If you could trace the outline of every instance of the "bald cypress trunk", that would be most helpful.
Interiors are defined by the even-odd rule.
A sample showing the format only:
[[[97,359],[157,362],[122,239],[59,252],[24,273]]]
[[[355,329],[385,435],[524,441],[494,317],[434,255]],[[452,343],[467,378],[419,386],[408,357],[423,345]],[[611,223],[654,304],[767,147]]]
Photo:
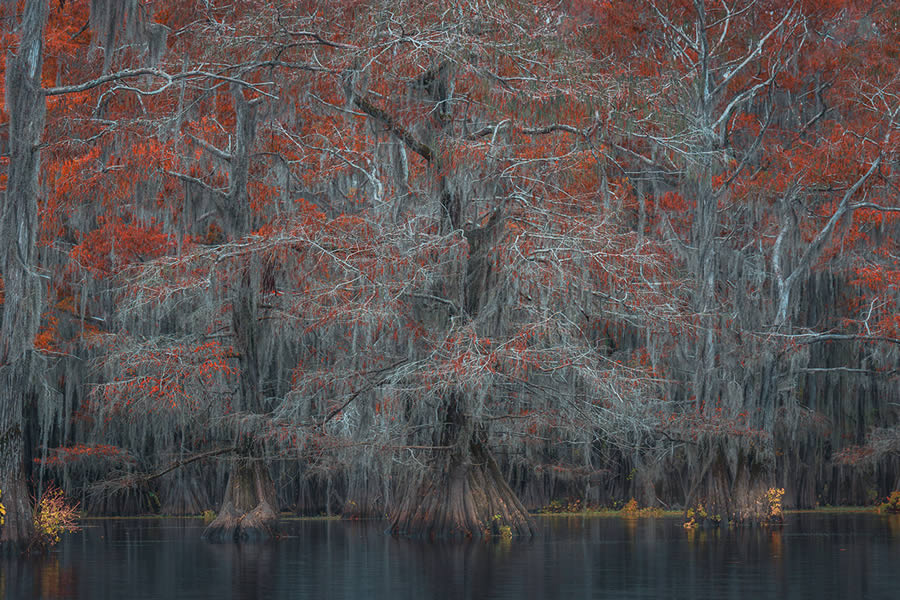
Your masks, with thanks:
[[[427,539],[474,538],[485,536],[531,536],[535,532],[533,522],[527,511],[508,485],[487,446],[483,429],[462,411],[456,395],[452,395],[446,405],[446,420],[441,429],[440,445],[436,449],[422,482],[411,492],[405,495],[392,515],[390,529],[393,534]]]
[[[696,316],[696,337],[682,340],[682,355],[688,358],[687,372],[691,373],[688,396],[703,420],[714,423],[723,421],[722,415],[736,415],[742,410],[749,412],[745,404],[746,398],[755,397],[765,406],[774,386],[762,379],[775,376],[765,356],[746,356],[746,368],[730,363],[727,356],[745,352],[746,343],[732,336],[726,297],[728,284],[727,257],[730,251],[720,234],[721,220],[720,203],[728,192],[715,186],[713,181],[727,171],[728,141],[718,130],[717,119],[721,109],[722,93],[716,86],[715,53],[705,35],[699,35],[696,87],[692,119],[694,126],[692,142],[694,146],[688,168],[691,181],[690,190],[695,199],[688,262],[694,281],[695,290],[691,308]],[[718,514],[722,521],[745,522],[759,521],[765,512],[758,503],[759,498],[775,479],[769,448],[747,444],[740,437],[712,436],[709,440],[688,451],[689,468],[694,474],[686,502],[686,510],[701,502],[710,515]],[[701,31],[707,30],[708,16],[703,3],[695,3],[695,18]],[[753,366],[761,370],[760,381],[749,381],[745,371]]]
[[[473,414],[475,404],[470,393],[459,390],[446,394],[440,412],[442,418],[434,433],[435,449],[421,481],[412,483],[411,488],[396,505],[390,517],[392,534],[429,539],[456,538],[475,538],[485,536],[532,536],[535,531],[533,522],[526,509],[507,483],[488,446],[486,430]],[[447,290],[459,290],[458,304],[465,310],[464,325],[473,324],[481,335],[498,335],[505,326],[501,318],[502,311],[496,308],[498,297],[502,292],[492,268],[491,253],[501,231],[502,214],[498,208],[483,227],[470,227],[463,231],[470,250],[447,276]],[[460,231],[463,203],[461,195],[447,189],[445,181],[440,203],[447,231]]]
[[[24,460],[24,405],[34,386],[34,380],[40,370],[33,345],[41,313],[41,284],[35,269],[35,247],[38,223],[37,203],[40,161],[39,145],[44,126],[46,107],[41,82],[43,34],[47,13],[46,0],[26,2],[20,26],[20,43],[17,54],[8,58],[6,78],[7,109],[10,115],[9,129],[10,157],[7,186],[3,201],[0,223],[0,266],[4,287],[4,298],[0,331],[0,489],[7,512],[4,525],[0,529],[0,545],[7,548],[21,546],[29,538],[32,528],[31,505],[25,479]]]
[[[242,449],[233,465],[222,506],[217,517],[208,527],[203,535],[204,539],[217,542],[266,539],[275,536],[278,511],[277,500],[271,476],[262,456],[263,450],[260,443],[255,440],[253,431],[236,431],[236,446]],[[262,409],[262,398],[260,370],[260,337],[257,300],[260,289],[260,274],[252,261],[235,277],[239,283],[232,293],[231,327],[239,365],[240,391],[238,410],[251,414],[258,414]],[[246,189],[249,175],[250,153],[256,133],[256,102],[247,101],[240,86],[234,84],[231,89],[236,115],[234,146],[229,156],[229,191],[217,197],[217,207],[228,237],[235,239],[248,235],[251,231],[252,215]]]
[[[230,475],[224,500],[216,519],[204,530],[203,539],[214,542],[249,541],[265,540],[275,536],[278,516],[278,507],[274,484],[264,463],[259,461],[241,457],[235,462]]]

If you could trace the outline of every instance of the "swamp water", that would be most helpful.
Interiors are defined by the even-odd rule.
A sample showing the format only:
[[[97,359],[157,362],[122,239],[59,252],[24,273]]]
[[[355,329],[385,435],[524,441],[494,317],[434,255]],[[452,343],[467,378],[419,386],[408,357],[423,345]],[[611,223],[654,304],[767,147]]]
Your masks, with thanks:
[[[637,598],[732,599],[783,598],[900,599],[900,517],[865,514],[792,514],[784,527],[713,531],[685,531],[677,518],[626,520],[618,518],[537,517],[540,534],[536,539],[445,544],[394,539],[383,533],[385,525],[378,522],[284,521],[285,538],[269,544],[215,545],[201,542],[202,521],[186,519],[86,520],[80,533],[68,535],[48,556],[0,562],[0,599],[17,600],[68,598],[85,600],[176,599],[336,599],[385,600],[418,599]]]

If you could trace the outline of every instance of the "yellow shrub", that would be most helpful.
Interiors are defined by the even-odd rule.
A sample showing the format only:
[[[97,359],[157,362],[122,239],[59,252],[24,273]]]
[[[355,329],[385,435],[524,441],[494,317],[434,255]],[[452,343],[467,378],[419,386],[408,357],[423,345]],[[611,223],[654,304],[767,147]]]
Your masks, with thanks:
[[[638,510],[638,503],[635,498],[632,497],[621,509],[623,514],[630,515],[636,513]]]
[[[893,491],[887,498],[885,503],[884,503],[879,506],[879,512],[900,513],[900,491]]]
[[[62,491],[54,486],[50,486],[44,493],[36,507],[34,518],[34,534],[30,547],[42,549],[48,548],[60,541],[61,534],[65,532],[73,532],[79,529],[76,523],[78,506],[68,504]]]
[[[622,508],[620,512],[622,517],[635,518],[654,518],[663,516],[663,509],[656,507],[648,507],[640,508],[636,499],[632,497]]]
[[[770,488],[766,493],[765,497],[768,514],[767,517],[771,520],[779,520],[783,519],[782,498],[785,492],[785,488]]]

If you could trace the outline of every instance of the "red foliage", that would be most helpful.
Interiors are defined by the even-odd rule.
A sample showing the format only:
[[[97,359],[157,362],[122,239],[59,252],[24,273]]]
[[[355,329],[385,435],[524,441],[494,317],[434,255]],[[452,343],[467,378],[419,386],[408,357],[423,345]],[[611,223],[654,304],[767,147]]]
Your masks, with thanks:
[[[746,438],[762,444],[771,434],[754,415],[714,398],[668,403],[666,397],[692,398],[693,376],[712,365],[711,379],[736,383],[778,333],[791,334],[794,323],[775,323],[779,270],[833,270],[851,290],[829,317],[842,332],[870,338],[900,336],[896,174],[897,7],[860,0],[765,0],[736,11],[732,2],[581,0],[455,4],[427,1],[391,18],[364,1],[141,2],[144,19],[170,31],[158,58],[125,30],[110,49],[88,27],[90,2],[55,3],[46,28],[43,85],[49,90],[115,72],[151,66],[158,72],[117,77],[77,91],[48,95],[40,206],[42,269],[52,273],[35,348],[50,356],[83,349],[100,372],[90,408],[102,416],[208,418],[240,411],[244,367],[266,370],[251,353],[266,341],[293,362],[270,376],[282,397],[301,398],[319,421],[340,415],[347,398],[366,397],[384,425],[408,411],[405,399],[426,400],[455,389],[489,399],[491,418],[519,421],[530,436],[577,422],[536,392],[549,381],[587,391],[585,405],[598,414],[618,412],[680,439]],[[108,445],[57,449],[47,464],[114,455]],[[503,290],[481,307],[464,305],[478,294],[475,261],[483,261],[484,285]],[[247,339],[235,317],[246,289],[253,327],[265,340]],[[709,331],[717,346],[704,365],[697,350]],[[0,40],[0,68],[18,41],[6,32]],[[722,270],[705,279],[700,265],[712,255]],[[295,444],[297,433],[278,422],[270,430]],[[383,390],[391,365],[411,364]],[[460,201],[459,222],[450,222],[448,198]],[[0,188],[5,188],[9,158],[0,156]],[[356,102],[364,96],[383,112],[380,117]],[[502,216],[483,250],[475,243]]]
[[[128,450],[114,446],[103,444],[75,444],[77,445],[49,449],[47,459],[34,458],[35,463],[51,466],[59,466],[86,463],[124,463],[134,462]]]

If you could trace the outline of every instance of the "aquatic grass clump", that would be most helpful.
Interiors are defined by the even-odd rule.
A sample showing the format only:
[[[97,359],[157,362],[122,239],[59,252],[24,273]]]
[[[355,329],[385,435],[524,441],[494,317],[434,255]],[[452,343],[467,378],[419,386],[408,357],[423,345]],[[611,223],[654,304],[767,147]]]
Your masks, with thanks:
[[[596,517],[647,518],[658,518],[668,516],[676,516],[682,513],[675,511],[668,511],[659,507],[640,507],[635,497],[623,504],[619,501],[614,502],[613,507],[606,507],[595,505],[583,505],[580,500],[568,501],[553,500],[547,505],[538,510],[535,514],[547,516],[569,516],[574,515]]]
[[[563,501],[564,500],[554,499],[547,505],[541,508],[539,512],[542,514],[553,514],[576,513],[581,513],[585,511],[585,508],[580,499]]]

